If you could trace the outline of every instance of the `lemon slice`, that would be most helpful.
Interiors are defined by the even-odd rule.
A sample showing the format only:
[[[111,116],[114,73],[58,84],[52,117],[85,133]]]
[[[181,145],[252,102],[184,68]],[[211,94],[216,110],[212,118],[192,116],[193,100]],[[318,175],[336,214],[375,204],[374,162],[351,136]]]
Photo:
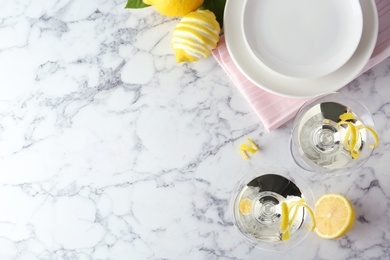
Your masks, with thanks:
[[[177,62],[192,62],[197,61],[201,58],[205,58],[209,56],[212,50],[216,47],[219,40],[220,26],[216,19],[216,17],[214,13],[208,10],[198,10],[185,15],[173,30],[172,42],[172,46],[174,50]]]
[[[344,235],[353,227],[355,218],[355,213],[353,208],[351,204],[348,199],[344,196],[339,194],[326,194],[319,198],[316,203],[315,208],[315,216],[316,226],[315,231],[317,235],[323,238],[329,239],[333,239],[338,238]]]
[[[247,199],[242,199],[239,204],[239,210],[242,215],[247,215],[251,213],[252,213],[253,202],[251,200]]]

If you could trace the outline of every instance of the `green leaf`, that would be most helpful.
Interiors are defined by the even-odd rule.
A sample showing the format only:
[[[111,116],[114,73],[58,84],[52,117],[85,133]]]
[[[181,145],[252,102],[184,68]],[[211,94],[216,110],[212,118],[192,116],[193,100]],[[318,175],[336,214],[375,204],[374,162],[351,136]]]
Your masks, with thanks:
[[[200,8],[201,9],[207,9],[213,12],[216,16],[217,20],[222,28],[223,24],[224,8],[225,8],[226,0],[204,0],[204,2]],[[243,0],[239,0],[237,1],[241,1]]]
[[[125,8],[130,8],[134,9],[139,8],[144,8],[149,6],[151,6],[146,4],[141,0],[128,0],[126,5]]]

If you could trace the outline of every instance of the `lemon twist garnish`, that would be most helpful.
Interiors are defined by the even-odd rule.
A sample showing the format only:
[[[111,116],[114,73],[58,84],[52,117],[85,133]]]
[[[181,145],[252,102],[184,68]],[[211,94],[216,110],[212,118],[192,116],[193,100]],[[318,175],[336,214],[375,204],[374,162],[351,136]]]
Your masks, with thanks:
[[[313,224],[310,228],[310,226],[306,224],[306,228],[310,231],[314,230],[316,226],[315,217],[313,212],[311,208],[305,203],[303,199],[298,200],[300,201],[294,201],[289,203],[288,205],[284,202],[281,203],[281,214],[282,216],[280,224],[280,230],[282,231],[282,235],[281,239],[284,241],[290,238],[290,231],[295,220],[298,214],[298,208],[301,207],[305,208],[309,213],[312,220]],[[294,208],[295,208],[294,212],[291,218],[290,219],[290,214]]]
[[[288,211],[291,212],[292,210],[292,208],[296,207],[295,208],[292,218],[291,217],[291,222],[292,222],[296,219],[298,211],[298,207],[295,206],[297,205],[290,203],[288,207]],[[299,201],[298,199],[298,202],[304,202],[304,200],[302,197]]]
[[[356,126],[352,123],[348,121],[342,121],[338,123],[340,124],[339,125],[347,124],[348,126],[346,135],[344,141],[344,145],[350,153],[353,159],[356,159],[358,156],[359,158],[360,153],[359,151],[355,149],[356,144],[360,135],[360,133]],[[349,147],[348,145],[349,142]]]
[[[289,227],[289,212],[287,204],[284,202],[282,202],[281,205],[281,217],[280,229],[282,232],[282,240],[286,240],[290,238]]]
[[[177,62],[193,62],[198,60],[201,58],[205,58],[210,55],[212,50],[216,47],[219,40],[220,26],[216,19],[216,17],[214,13],[208,10],[197,10],[186,15],[182,18],[173,31],[172,44],[175,54]]]
[[[345,112],[347,113],[344,113],[338,117],[343,121],[352,120],[356,119],[356,118],[353,113],[349,112]]]
[[[375,130],[368,126],[364,125],[360,125],[356,127],[359,129],[366,129],[373,135],[375,140],[375,144],[371,144],[370,147],[370,148],[374,148],[378,147],[379,143],[379,138]]]
[[[314,214],[312,210],[305,202],[301,202],[297,201],[298,202],[291,202],[292,206],[295,206],[297,211],[298,207],[302,207],[306,209],[308,211],[313,222],[313,225],[310,227],[307,223],[305,227],[310,231],[313,231],[315,229],[316,225]],[[294,214],[293,218],[291,219],[289,228],[291,228],[292,224],[294,221],[297,215],[298,214]]]
[[[356,159],[360,156],[360,152],[358,148],[356,148],[356,146],[360,137],[360,130],[362,129],[366,129],[373,135],[375,140],[375,144],[371,144],[368,146],[372,149],[376,148],[379,144],[379,138],[376,132],[373,128],[370,127],[365,125],[361,125],[355,126],[353,122],[350,121],[355,120],[357,119],[354,114],[350,112],[347,112],[343,114],[338,117],[342,120],[337,124],[340,125],[347,125],[347,131],[344,140],[344,148],[349,151],[352,158]]]
[[[282,217],[281,221],[280,228],[282,231],[287,231],[287,229],[289,225],[289,213],[287,204],[284,202],[282,202],[281,205],[281,213]]]
[[[247,152],[250,152],[252,154],[256,153],[258,150],[258,146],[254,143],[252,139],[248,138],[247,139],[248,144],[249,142],[249,146],[246,144],[241,144],[239,148],[240,153],[245,160],[249,159]]]

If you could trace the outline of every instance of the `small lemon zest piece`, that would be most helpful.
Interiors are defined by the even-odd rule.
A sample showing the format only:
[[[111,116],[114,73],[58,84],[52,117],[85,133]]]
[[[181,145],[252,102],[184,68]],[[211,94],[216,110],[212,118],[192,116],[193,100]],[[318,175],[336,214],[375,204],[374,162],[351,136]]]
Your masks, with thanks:
[[[247,139],[248,144],[249,142],[249,146],[246,144],[241,144],[239,148],[239,151],[242,156],[245,160],[249,159],[247,152],[250,152],[252,154],[256,153],[258,150],[258,146],[254,143],[252,139],[248,138]]]
[[[240,150],[247,151],[253,154],[256,153],[257,150],[245,144],[241,144],[243,145],[240,145]]]

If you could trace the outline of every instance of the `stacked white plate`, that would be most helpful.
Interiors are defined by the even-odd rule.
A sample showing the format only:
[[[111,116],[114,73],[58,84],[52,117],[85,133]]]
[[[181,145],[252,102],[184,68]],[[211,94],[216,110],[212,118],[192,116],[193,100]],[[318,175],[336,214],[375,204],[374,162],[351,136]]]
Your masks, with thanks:
[[[376,43],[378,28],[378,17],[374,0],[293,0],[248,0],[244,1],[234,0],[228,0],[225,8],[224,25],[225,39],[230,55],[241,72],[256,85],[270,92],[280,95],[294,97],[310,97],[325,93],[336,91],[357,77],[370,58]]]

